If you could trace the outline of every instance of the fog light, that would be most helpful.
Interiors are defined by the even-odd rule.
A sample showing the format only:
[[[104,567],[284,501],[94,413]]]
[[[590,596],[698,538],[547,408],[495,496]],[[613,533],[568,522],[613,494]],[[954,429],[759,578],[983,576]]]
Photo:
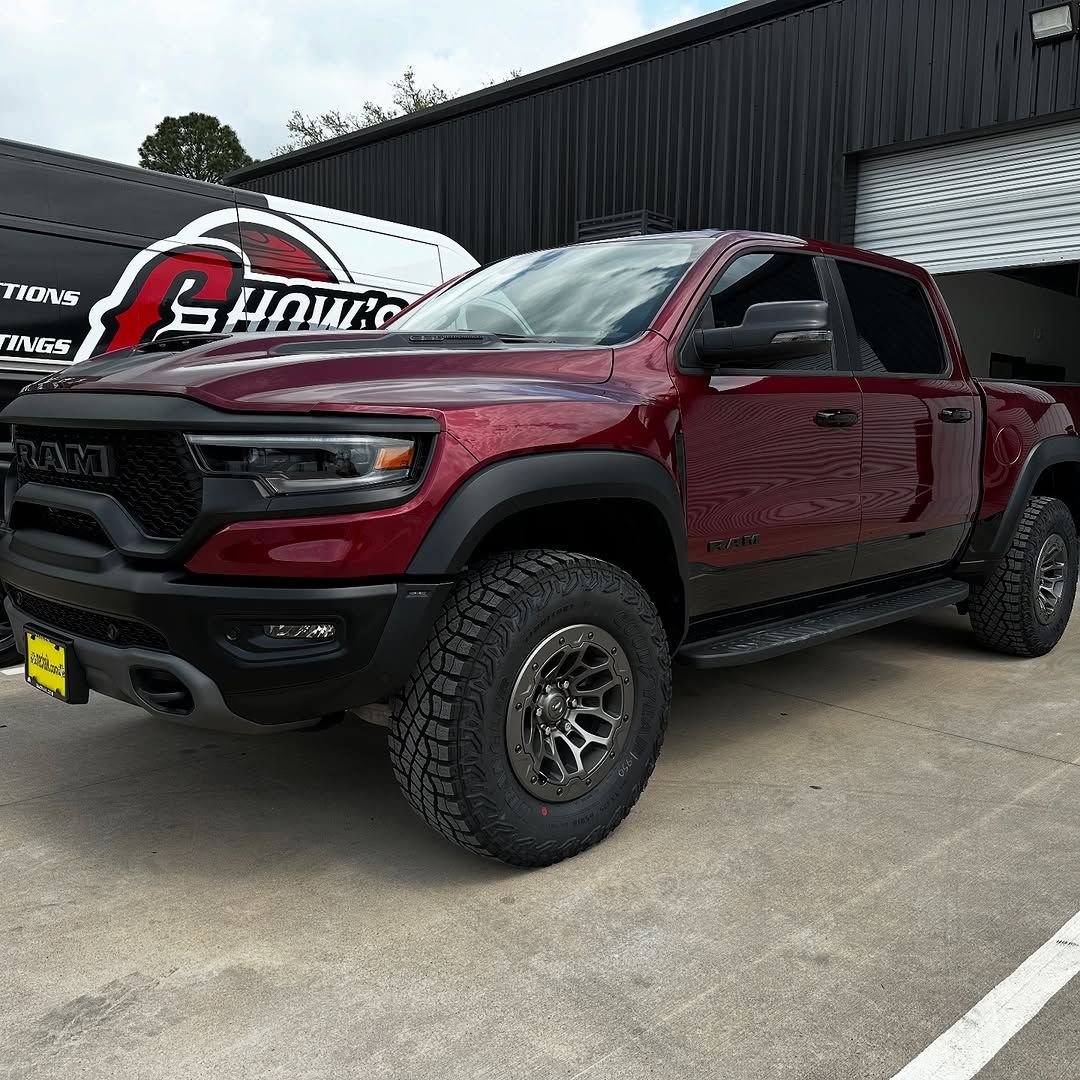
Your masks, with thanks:
[[[1042,8],[1031,12],[1031,21],[1033,37],[1036,42],[1046,42],[1070,36],[1074,33],[1073,13],[1071,4],[1067,3]]]
[[[333,640],[336,636],[336,629],[333,624],[325,623],[309,623],[307,624],[269,624],[264,626],[264,631],[267,636],[274,639],[305,640],[324,641]]]

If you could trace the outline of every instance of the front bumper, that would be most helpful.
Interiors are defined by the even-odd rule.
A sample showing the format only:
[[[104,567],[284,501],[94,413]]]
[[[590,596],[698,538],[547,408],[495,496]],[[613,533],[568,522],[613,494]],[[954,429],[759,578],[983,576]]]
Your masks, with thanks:
[[[76,658],[85,669],[90,689],[179,722],[232,731],[268,731],[308,725],[326,714],[386,699],[406,681],[450,586],[448,582],[401,582],[329,587],[236,584],[196,578],[177,568],[134,568],[115,552],[102,559],[63,558],[55,537],[47,537],[53,548],[44,562],[40,544],[47,539],[28,529],[13,533],[0,529],[0,575],[6,586],[5,606],[21,650],[27,625],[72,642]],[[263,623],[289,623],[331,620],[339,630],[334,642],[271,643],[258,632]],[[172,679],[186,692],[179,705],[161,706],[153,689],[167,688]]]

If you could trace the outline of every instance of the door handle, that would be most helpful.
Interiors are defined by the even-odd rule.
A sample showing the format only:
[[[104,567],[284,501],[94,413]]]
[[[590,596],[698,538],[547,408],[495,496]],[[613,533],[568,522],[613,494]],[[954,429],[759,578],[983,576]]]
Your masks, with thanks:
[[[946,408],[939,413],[939,417],[943,422],[950,423],[965,423],[971,421],[973,417],[972,411],[966,408]]]
[[[843,409],[828,409],[817,412],[814,422],[821,427],[837,427],[844,428],[851,427],[857,424],[859,420],[859,414],[853,410]]]

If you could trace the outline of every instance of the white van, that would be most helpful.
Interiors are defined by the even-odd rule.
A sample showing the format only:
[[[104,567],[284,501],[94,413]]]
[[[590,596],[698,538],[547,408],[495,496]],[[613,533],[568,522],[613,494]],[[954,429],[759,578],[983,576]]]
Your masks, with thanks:
[[[375,329],[399,310],[446,280],[476,267],[476,261],[454,241],[437,233],[312,205],[0,140],[0,406],[23,383],[89,356],[179,333],[308,329]]]

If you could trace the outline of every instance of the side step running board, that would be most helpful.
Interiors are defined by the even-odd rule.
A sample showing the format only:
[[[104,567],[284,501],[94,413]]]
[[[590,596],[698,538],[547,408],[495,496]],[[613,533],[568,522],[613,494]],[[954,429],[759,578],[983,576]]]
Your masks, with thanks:
[[[787,621],[775,621],[684,644],[676,656],[682,663],[701,668],[714,668],[754,663],[895,622],[925,612],[963,602],[969,595],[969,586],[961,582],[943,580],[885,595],[861,599],[825,609]]]

